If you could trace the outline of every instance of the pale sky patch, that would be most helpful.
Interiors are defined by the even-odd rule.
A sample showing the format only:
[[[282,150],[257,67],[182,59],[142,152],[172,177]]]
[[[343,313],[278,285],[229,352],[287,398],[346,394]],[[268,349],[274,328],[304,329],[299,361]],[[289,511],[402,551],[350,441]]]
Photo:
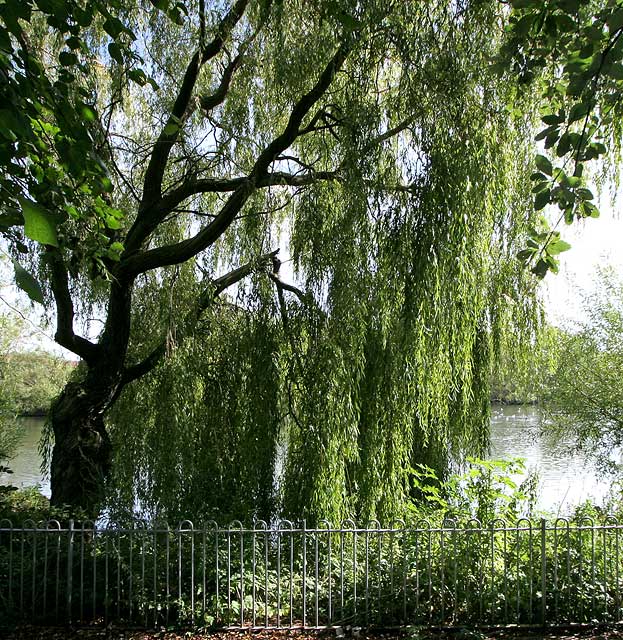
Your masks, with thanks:
[[[556,275],[548,273],[543,284],[543,298],[548,318],[551,323],[561,327],[583,320],[582,301],[583,292],[591,293],[598,288],[598,267],[611,266],[618,275],[623,278],[623,218],[622,214],[623,193],[619,193],[613,208],[609,197],[605,197],[598,203],[601,213],[600,218],[577,222],[569,226],[563,223],[560,228],[561,236],[573,246],[570,250],[560,255],[560,272]]]

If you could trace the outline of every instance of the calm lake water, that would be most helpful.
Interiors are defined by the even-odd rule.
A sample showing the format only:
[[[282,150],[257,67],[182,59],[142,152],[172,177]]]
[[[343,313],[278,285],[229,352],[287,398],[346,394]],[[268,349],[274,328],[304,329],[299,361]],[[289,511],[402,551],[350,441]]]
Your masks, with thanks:
[[[540,432],[537,408],[530,406],[494,406],[492,410],[491,427],[491,459],[513,457],[524,458],[527,471],[536,471],[539,478],[539,487],[537,507],[560,515],[567,514],[575,506],[589,498],[600,505],[611,489],[610,481],[598,475],[593,464],[582,455],[570,453],[572,441],[557,443]]]
[[[26,487],[40,485],[43,494],[50,497],[50,481],[43,478],[40,469],[42,460],[38,448],[44,422],[44,418],[36,417],[24,417],[19,419],[22,426],[22,439],[16,455],[7,465],[13,472],[12,474],[0,473],[0,484],[10,484],[20,487]]]
[[[494,406],[492,412],[492,445],[491,458],[519,457],[525,458],[528,469],[536,471],[540,477],[538,507],[557,513],[566,513],[575,505],[589,498],[601,502],[610,488],[608,482],[599,478],[593,466],[580,454],[571,455],[540,434],[536,409],[528,406]],[[50,491],[49,481],[42,478],[40,471],[41,458],[38,452],[38,443],[43,424],[43,418],[22,418],[24,433],[21,446],[16,456],[10,463],[13,474],[0,474],[0,484],[14,484],[21,487],[40,485],[43,493],[49,497]]]

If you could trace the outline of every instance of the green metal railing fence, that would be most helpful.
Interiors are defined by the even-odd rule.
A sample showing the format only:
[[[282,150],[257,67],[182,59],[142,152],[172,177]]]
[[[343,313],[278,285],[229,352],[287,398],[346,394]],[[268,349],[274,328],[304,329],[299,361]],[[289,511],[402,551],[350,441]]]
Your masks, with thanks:
[[[248,528],[236,521],[224,529],[212,522],[197,528],[188,520],[175,527],[138,522],[128,526],[97,527],[91,522],[63,526],[57,521],[13,527],[9,521],[0,522],[0,619],[7,621],[95,623],[126,622],[150,628],[166,625],[221,626],[235,628],[325,628],[341,626],[464,625],[543,624],[594,622],[617,622],[621,620],[621,567],[620,538],[623,527],[614,517],[600,521],[541,520],[444,522],[440,527],[424,521],[407,526],[399,521],[385,528],[375,521],[361,527],[349,520],[336,527],[324,522],[313,528],[283,520],[272,527],[261,521]]]

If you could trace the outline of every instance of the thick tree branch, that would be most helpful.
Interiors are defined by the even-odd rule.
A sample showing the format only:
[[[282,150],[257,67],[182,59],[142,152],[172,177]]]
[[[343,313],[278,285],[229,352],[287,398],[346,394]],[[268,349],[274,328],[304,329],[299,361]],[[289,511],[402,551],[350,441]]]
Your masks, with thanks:
[[[287,125],[283,133],[272,141],[259,156],[250,174],[257,181],[266,174],[272,162],[292,144],[298,136],[302,122],[311,109],[322,97],[343,65],[353,45],[352,38],[347,42],[343,42],[329,63],[312,89],[297,102],[292,111]]]
[[[224,101],[227,95],[234,72],[240,65],[243,58],[242,54],[238,54],[234,59],[226,68],[223,74],[220,84],[213,94],[206,96],[199,96],[199,102],[201,107],[204,112],[208,113]]]
[[[55,334],[55,342],[71,351],[87,362],[92,361],[97,354],[99,347],[86,339],[75,334],[73,326],[74,314],[74,307],[70,292],[67,270],[59,250],[50,246],[47,251],[46,256],[50,271],[50,282],[56,305],[57,315],[57,326]]]
[[[152,229],[149,223],[149,210],[160,198],[164,173],[172,146],[178,139],[182,121],[188,109],[197,80],[202,66],[221,51],[227,38],[244,13],[249,0],[237,0],[217,26],[216,35],[210,43],[199,48],[192,58],[187,68],[171,112],[154,146],[145,174],[143,196],[136,221],[128,234],[126,241],[126,250],[132,251],[137,249]]]
[[[248,177],[242,179],[216,217],[205,227],[194,236],[179,243],[153,249],[141,254],[128,255],[120,265],[118,273],[124,277],[133,277],[148,270],[168,265],[182,263],[196,255],[214,243],[229,227],[251,195],[269,176],[268,170],[273,161],[296,140],[302,122],[312,107],[321,99],[345,61],[352,45],[343,43],[323,71],[320,77],[310,91],[304,95],[295,103],[284,131],[271,142],[259,155]]]
[[[269,253],[261,255],[259,258],[240,267],[214,280],[213,284],[214,288],[212,294],[212,298],[216,297],[225,290],[238,282],[250,274],[259,267],[264,265],[276,256],[279,251],[278,249]]]
[[[163,218],[176,207],[189,197],[203,193],[223,193],[232,192],[245,183],[247,177],[237,177],[235,178],[208,178],[188,181],[165,195],[162,199],[158,209],[158,216]],[[261,188],[281,185],[298,187],[307,186],[320,181],[340,179],[337,171],[323,171],[295,174],[279,171],[266,174],[256,183],[256,187]]]
[[[279,250],[264,254],[240,267],[212,281],[203,291],[198,298],[196,306],[188,313],[183,323],[182,330],[177,333],[178,339],[183,340],[190,334],[200,316],[220,294],[228,288],[239,282],[257,269],[265,265],[275,257]],[[138,363],[125,369],[122,376],[121,388],[131,382],[145,375],[155,367],[166,352],[166,340],[162,340],[145,359]]]
[[[307,295],[301,290],[293,285],[287,283],[280,279],[276,273],[269,273],[268,276],[276,285],[278,290],[291,292],[299,298],[299,300],[305,304],[309,304],[309,295]]]

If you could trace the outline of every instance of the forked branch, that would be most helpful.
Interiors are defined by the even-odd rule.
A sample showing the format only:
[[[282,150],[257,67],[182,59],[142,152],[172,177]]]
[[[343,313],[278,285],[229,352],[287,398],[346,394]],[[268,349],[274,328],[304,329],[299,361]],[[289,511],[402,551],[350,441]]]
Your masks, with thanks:
[[[193,56],[187,68],[171,112],[157,139],[149,160],[145,175],[142,199],[137,218],[128,234],[125,245],[127,251],[133,251],[139,248],[154,227],[150,219],[150,209],[159,199],[161,195],[163,178],[171,149],[179,137],[181,125],[189,107],[201,67],[208,61],[220,53],[228,37],[245,12],[249,0],[237,0],[216,28],[216,34],[209,44],[200,43],[200,47]]]
[[[194,327],[201,315],[224,291],[242,280],[253,272],[266,266],[278,254],[278,249],[268,253],[264,254],[240,267],[211,281],[204,289],[197,299],[196,305],[189,311],[177,333],[178,340],[183,340],[191,334]],[[165,354],[167,345],[165,338],[142,361],[125,369],[122,378],[121,387],[122,387],[146,374],[154,368]]]
[[[98,352],[98,346],[86,339],[75,334],[73,325],[74,317],[74,307],[69,288],[68,273],[59,249],[50,246],[45,254],[50,270],[50,281],[53,295],[56,303],[57,319],[55,337],[56,342],[74,353],[87,362],[93,361]]]
[[[235,189],[214,219],[194,236],[176,244],[156,248],[140,254],[129,255],[120,265],[118,275],[131,278],[152,269],[169,265],[182,263],[198,254],[213,244],[228,228],[254,191],[270,176],[269,168],[275,159],[289,147],[297,138],[302,121],[327,90],[343,65],[352,46],[352,40],[347,43],[343,43],[326,66],[320,77],[310,91],[304,95],[295,103],[284,131],[265,147],[258,157],[249,175],[241,179]]]

